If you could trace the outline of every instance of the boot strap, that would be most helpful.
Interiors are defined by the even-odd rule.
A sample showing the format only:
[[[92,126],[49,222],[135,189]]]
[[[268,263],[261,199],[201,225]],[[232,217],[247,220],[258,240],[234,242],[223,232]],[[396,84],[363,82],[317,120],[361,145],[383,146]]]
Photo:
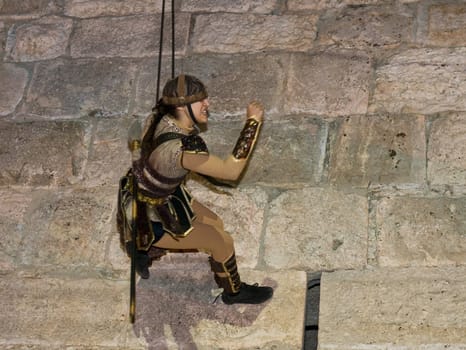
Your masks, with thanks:
[[[225,262],[219,262],[215,261],[212,257],[209,257],[209,261],[211,265],[211,269],[215,274],[215,280],[219,287],[223,288],[225,292],[230,293],[235,293],[239,292],[241,282],[237,267],[235,253]],[[222,273],[227,276],[219,276],[218,273]]]

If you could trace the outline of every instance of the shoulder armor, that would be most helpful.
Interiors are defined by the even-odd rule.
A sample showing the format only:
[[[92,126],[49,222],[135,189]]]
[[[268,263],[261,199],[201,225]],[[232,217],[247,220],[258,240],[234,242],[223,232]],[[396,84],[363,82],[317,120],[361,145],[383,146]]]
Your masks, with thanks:
[[[209,154],[207,146],[203,139],[200,136],[196,135],[187,135],[187,136],[181,138],[182,144],[182,150],[190,153],[203,154]]]

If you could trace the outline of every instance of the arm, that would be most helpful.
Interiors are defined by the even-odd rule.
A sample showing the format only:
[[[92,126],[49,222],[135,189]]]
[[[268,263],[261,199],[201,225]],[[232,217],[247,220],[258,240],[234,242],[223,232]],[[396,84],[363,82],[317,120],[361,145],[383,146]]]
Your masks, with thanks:
[[[226,180],[237,180],[240,176],[246,165],[250,155],[253,149],[262,123],[264,110],[261,104],[257,102],[251,102],[248,107],[246,124],[237,142],[231,155],[224,159],[211,155],[183,152],[182,161],[182,166],[186,169],[205,175]]]

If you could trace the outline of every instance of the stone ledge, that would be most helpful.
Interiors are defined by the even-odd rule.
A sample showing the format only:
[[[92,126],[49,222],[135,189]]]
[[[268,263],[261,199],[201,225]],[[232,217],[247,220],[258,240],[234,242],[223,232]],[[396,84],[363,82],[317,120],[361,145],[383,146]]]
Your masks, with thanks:
[[[258,282],[275,287],[275,297],[264,305],[240,306],[226,306],[219,299],[214,305],[211,290],[215,285],[207,263],[202,264],[195,260],[189,269],[184,263],[171,265],[153,264],[150,280],[139,280],[137,287],[137,312],[135,325],[128,323],[128,306],[129,284],[127,280],[112,280],[89,275],[79,277],[75,275],[56,276],[20,272],[2,275],[0,282],[0,307],[2,311],[2,321],[0,325],[0,348],[17,349],[33,348],[38,349],[127,349],[168,348],[233,349],[258,348],[263,349],[302,349],[306,285],[305,272],[289,271],[270,273],[241,269],[243,279],[251,283]]]
[[[466,266],[460,267],[393,269],[383,269],[359,271],[341,271],[322,274],[321,283],[319,334],[319,350],[376,349],[466,349],[465,337],[466,333],[466,300],[465,296],[466,282]]]

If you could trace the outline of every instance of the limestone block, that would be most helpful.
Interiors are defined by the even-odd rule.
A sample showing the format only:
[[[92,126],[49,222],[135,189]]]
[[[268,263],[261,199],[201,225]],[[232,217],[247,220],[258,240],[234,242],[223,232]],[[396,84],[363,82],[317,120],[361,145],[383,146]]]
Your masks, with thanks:
[[[7,30],[6,26],[4,22],[0,20],[0,57],[3,62],[4,53],[4,49],[6,45],[6,40]]]
[[[349,194],[329,188],[304,188],[300,190],[290,190],[283,193],[271,202],[268,211],[264,253],[265,261],[269,266],[279,269],[299,269],[315,271],[319,270],[360,268],[365,266],[367,258],[368,206],[366,197],[355,194]]]
[[[73,279],[67,276],[46,277],[32,273],[24,273],[19,275],[10,274],[2,276],[0,280],[2,319],[7,321],[0,323],[0,347],[5,348],[22,345],[23,349],[29,348],[40,349],[62,349],[70,347],[77,349],[107,347],[115,350],[125,342],[125,331],[129,323],[127,317],[128,292],[129,288],[127,281],[118,281],[82,276]]]
[[[131,155],[128,148],[127,137],[130,126],[134,118],[127,118],[111,119],[105,118],[96,121],[94,129],[84,176],[86,186],[93,187],[93,186],[112,185],[117,186],[121,176],[125,175],[127,171],[131,166]]]
[[[319,350],[379,349],[458,349],[465,349],[466,320],[464,291],[466,287],[466,269],[462,267],[438,268],[382,269],[359,271],[340,271],[323,274],[321,280],[320,314],[319,321]]]
[[[321,22],[322,24],[319,28],[319,41],[324,44],[329,45],[337,45],[341,47],[354,48],[373,51],[375,50],[395,48],[405,42],[412,42],[414,30],[414,15],[411,10],[403,7],[387,6],[382,6],[347,7],[342,10],[331,15],[326,16]]]
[[[197,200],[215,213],[223,220],[225,231],[231,234],[235,243],[235,247],[238,263],[242,266],[253,268],[257,266],[259,261],[259,255],[264,224],[264,217],[268,199],[266,194],[263,190],[256,188],[227,189],[228,193],[222,193],[213,189],[202,186],[191,180],[190,185],[191,192]]]
[[[319,1],[311,0],[288,0],[288,9],[291,11],[316,10],[321,10],[339,8],[353,5],[355,6],[376,4],[383,3],[385,0],[330,0],[317,0]]]
[[[0,143],[2,151],[0,155],[0,186],[17,185],[43,186],[60,185],[66,185],[74,182],[82,175],[84,163],[87,156],[87,146],[86,142],[87,132],[85,123],[75,122],[29,122],[25,123],[0,123]]]
[[[268,116],[281,112],[283,107],[283,90],[287,72],[283,69],[290,57],[286,55],[242,54],[225,56],[211,55],[193,56],[186,59],[180,68],[200,78],[207,86],[211,106],[210,110],[213,115],[236,114],[245,115],[247,104],[254,99],[260,100],[264,105]]]
[[[110,227],[115,224],[112,212],[116,199],[116,191],[112,188],[99,187],[94,189],[57,191],[45,194],[39,198],[31,205],[24,229],[24,236],[28,238],[22,243],[21,250],[18,254],[20,262],[24,265],[45,266],[60,266],[67,269],[80,266],[87,266],[93,269],[104,268],[104,261]]]
[[[213,305],[214,297],[208,292],[216,287],[207,264],[195,269],[177,271],[172,269],[154,269],[150,280],[141,280],[138,285],[139,301],[137,305],[137,317],[135,325],[128,335],[128,347],[146,344],[145,348],[212,349],[263,349],[267,350],[278,349],[302,349],[306,276],[303,271],[292,271],[268,273],[239,268],[242,279],[251,283],[256,281],[263,285],[268,285],[274,287],[274,296],[270,301],[259,305],[225,305],[219,300]]]
[[[327,134],[327,125],[320,120],[303,117],[287,117],[280,120],[268,120],[267,115],[247,168],[241,180],[241,184],[261,182],[276,185],[316,184],[320,182],[322,176]],[[212,153],[226,157],[230,155],[244,125],[244,118],[236,121],[228,121],[210,122],[207,132],[202,135]]]
[[[72,20],[53,16],[18,25],[13,26],[10,30],[7,43],[7,59],[22,62],[50,59],[65,55],[72,26]]]
[[[70,49],[71,57],[141,57],[156,56],[159,52],[160,25],[161,15],[135,15],[137,16],[117,17],[108,17],[92,19],[82,19],[76,26],[71,40]],[[175,50],[177,54],[184,52],[187,43],[190,19],[188,14],[178,14],[177,19],[175,46]],[[164,44],[167,48],[171,48],[171,30],[164,30]],[[170,24],[171,17],[165,19],[166,28],[170,28]],[[166,49],[166,54],[171,53],[171,49]]]
[[[270,14],[277,7],[277,0],[241,0],[237,1],[223,0],[184,0],[181,5],[181,10],[187,12],[217,12],[240,13],[251,13]]]
[[[429,27],[428,40],[429,44],[440,46],[463,46],[466,41],[466,4],[462,3],[458,3],[454,4],[446,4],[432,5],[429,9]]]
[[[365,116],[358,116],[345,118],[337,132],[336,139],[330,153],[329,170],[329,179],[333,183],[365,187],[369,184],[387,183],[425,183],[426,154],[425,123],[425,117],[421,115],[416,116],[374,115],[369,118]]]
[[[11,113],[13,113],[23,97],[24,91],[28,81],[28,72],[24,68],[11,64],[5,63],[0,65],[0,116],[5,116]]]
[[[146,14],[161,13],[162,7],[162,0],[138,0],[126,1],[104,0],[67,0],[64,7],[64,12],[67,16],[84,18],[108,16],[125,16],[135,14]],[[171,11],[170,5],[166,5],[165,11]]]
[[[288,15],[282,15],[278,16],[270,15],[236,14],[211,14],[207,15],[197,15],[193,31],[192,46],[195,53],[215,52],[226,53],[249,52],[255,52],[275,50],[306,51],[312,48],[317,32],[316,28],[317,16],[309,15],[304,16]]]
[[[0,196],[1,199],[0,204],[0,274],[14,269],[16,256],[20,243],[23,238],[23,233],[27,211],[33,198],[29,191],[6,189],[0,189]]]
[[[359,114],[366,114],[369,95],[369,88],[372,72],[371,63],[368,57],[339,53],[323,52],[315,55],[303,54],[294,54],[289,63],[289,76],[285,92],[284,108],[286,113],[305,113],[320,114],[332,116]]]
[[[466,152],[466,113],[452,113],[434,120],[431,127],[428,152],[427,154],[428,162],[427,174],[429,181],[432,185],[439,185],[443,184],[454,185],[464,185],[466,182],[466,160],[464,156]]]
[[[4,17],[3,16],[11,18],[35,18],[50,13],[55,12],[57,8],[56,0],[23,0],[19,1],[15,0],[2,0],[0,3],[0,16]]]
[[[378,262],[380,266],[423,266],[466,265],[466,241],[465,237],[466,227],[466,198],[455,198],[441,197],[437,198],[409,197],[382,198],[376,205],[377,245]]]
[[[460,47],[445,49],[414,49],[403,52],[393,57],[387,64],[380,67],[376,70],[376,77],[374,93],[370,102],[369,111],[385,111],[393,113],[405,112],[410,113],[423,113],[430,114],[443,111],[461,111],[466,109],[466,96],[464,92],[466,88],[466,73],[463,68],[466,63],[466,48]]]
[[[45,116],[49,118],[76,118],[84,115],[111,116],[124,114],[128,112],[133,80],[135,75],[135,67],[128,62],[116,59],[110,60],[91,60],[84,59],[71,61],[65,60],[57,60],[37,64],[26,98],[26,103],[22,110],[25,115],[30,117],[39,116]]]

